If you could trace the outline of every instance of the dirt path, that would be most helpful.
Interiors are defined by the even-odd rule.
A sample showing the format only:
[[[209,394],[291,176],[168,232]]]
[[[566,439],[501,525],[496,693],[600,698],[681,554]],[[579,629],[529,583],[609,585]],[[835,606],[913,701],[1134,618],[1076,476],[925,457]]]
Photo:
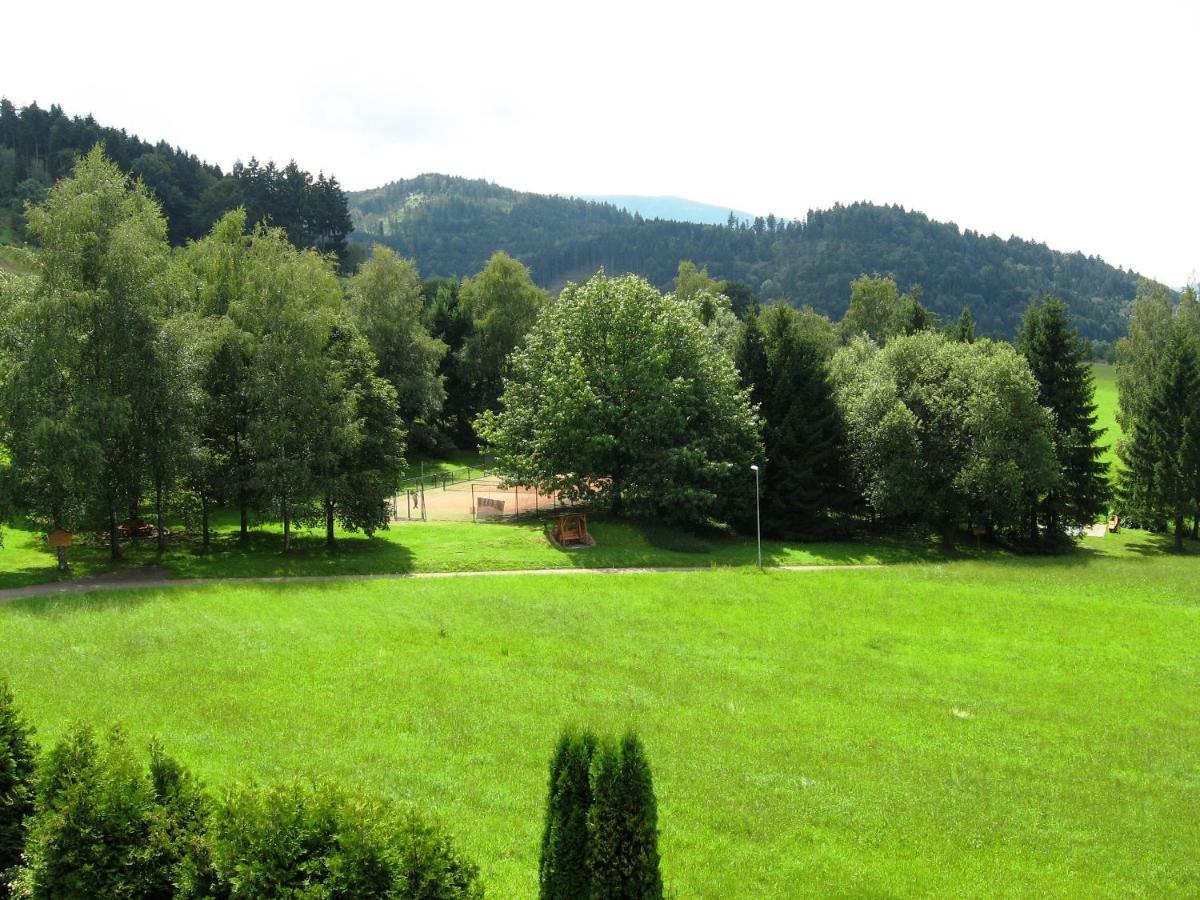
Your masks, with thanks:
[[[0,590],[0,603],[34,597],[120,590],[152,589],[220,584],[328,583],[350,581],[489,577],[500,576],[601,575],[696,572],[719,570],[733,567],[624,567],[531,569],[417,573],[276,576],[257,576],[222,578],[171,578],[165,568],[149,566],[75,579]],[[767,566],[768,571],[787,572],[838,571],[883,568],[878,564],[834,564],[817,565]]]

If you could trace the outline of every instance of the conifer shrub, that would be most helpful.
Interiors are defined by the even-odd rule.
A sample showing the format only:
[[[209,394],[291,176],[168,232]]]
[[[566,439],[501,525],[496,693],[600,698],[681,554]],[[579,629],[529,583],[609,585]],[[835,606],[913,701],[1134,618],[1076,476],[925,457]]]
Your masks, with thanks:
[[[540,896],[546,900],[567,900],[590,896],[591,880],[587,862],[588,852],[588,815],[592,802],[590,771],[592,758],[597,742],[595,736],[589,732],[578,734],[566,732],[561,737],[551,762],[546,819],[542,842],[539,876]]]
[[[622,898],[626,900],[656,900],[663,896],[657,845],[657,805],[650,769],[643,746],[635,734],[627,734],[620,742],[596,739],[591,733],[566,733],[561,737],[552,760],[540,870],[540,896],[545,900],[568,898]]]
[[[120,729],[113,729],[101,743],[89,726],[76,726],[51,751],[40,766],[34,812],[28,822],[27,860],[18,880],[19,893],[33,898],[142,897],[174,897],[184,851],[204,830],[204,801],[200,785],[180,766],[154,747],[150,771],[139,762]]]
[[[24,846],[24,828],[26,820],[33,812],[36,763],[32,729],[18,713],[11,691],[6,682],[0,682],[0,898],[7,895],[7,885],[15,874],[14,870],[20,863]]]
[[[248,787],[232,791],[218,804],[206,842],[194,856],[183,896],[241,898],[311,896],[334,897],[402,897],[417,900],[445,900],[482,897],[475,867],[458,854],[443,831],[412,814],[403,814],[385,802],[359,799],[330,786],[292,782],[265,788]]]
[[[610,742],[603,743],[593,757],[591,779],[593,797],[588,819],[589,828],[588,865],[592,880],[591,896],[597,898],[625,898],[629,900],[646,900],[663,897],[657,845],[657,805],[649,766],[641,741],[630,732],[617,744]]]

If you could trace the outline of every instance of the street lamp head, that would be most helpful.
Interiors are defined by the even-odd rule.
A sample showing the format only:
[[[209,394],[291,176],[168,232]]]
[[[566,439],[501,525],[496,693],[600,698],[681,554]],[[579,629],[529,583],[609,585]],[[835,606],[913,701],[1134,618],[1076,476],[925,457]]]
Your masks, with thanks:
[[[756,464],[752,464],[749,468],[753,471],[759,471],[759,466]]]

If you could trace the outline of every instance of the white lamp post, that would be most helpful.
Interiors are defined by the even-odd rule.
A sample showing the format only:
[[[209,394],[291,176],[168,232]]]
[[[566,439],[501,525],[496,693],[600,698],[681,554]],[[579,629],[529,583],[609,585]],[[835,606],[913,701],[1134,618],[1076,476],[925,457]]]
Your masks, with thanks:
[[[760,499],[759,476],[759,466],[753,463],[750,468],[755,474],[756,498],[756,516],[757,548],[758,566],[761,570],[763,567],[762,558],[761,537]]]

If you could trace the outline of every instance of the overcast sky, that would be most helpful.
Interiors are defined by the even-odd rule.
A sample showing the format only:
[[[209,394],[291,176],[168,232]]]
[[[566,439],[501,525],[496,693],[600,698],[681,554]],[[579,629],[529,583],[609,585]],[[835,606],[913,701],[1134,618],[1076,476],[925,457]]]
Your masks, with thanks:
[[[19,105],[35,100],[185,148],[224,167],[253,155],[333,173],[351,190],[431,171],[485,178],[517,189],[564,194],[671,194],[754,212],[800,218],[809,208],[859,200],[901,204],[976,230],[1041,240],[1061,250],[1081,250],[1178,286],[1200,274],[1200,3],[1024,3],[653,3],[454,3],[319,3],[89,4],[81,10],[50,13],[29,2],[5,10],[0,92]]]

